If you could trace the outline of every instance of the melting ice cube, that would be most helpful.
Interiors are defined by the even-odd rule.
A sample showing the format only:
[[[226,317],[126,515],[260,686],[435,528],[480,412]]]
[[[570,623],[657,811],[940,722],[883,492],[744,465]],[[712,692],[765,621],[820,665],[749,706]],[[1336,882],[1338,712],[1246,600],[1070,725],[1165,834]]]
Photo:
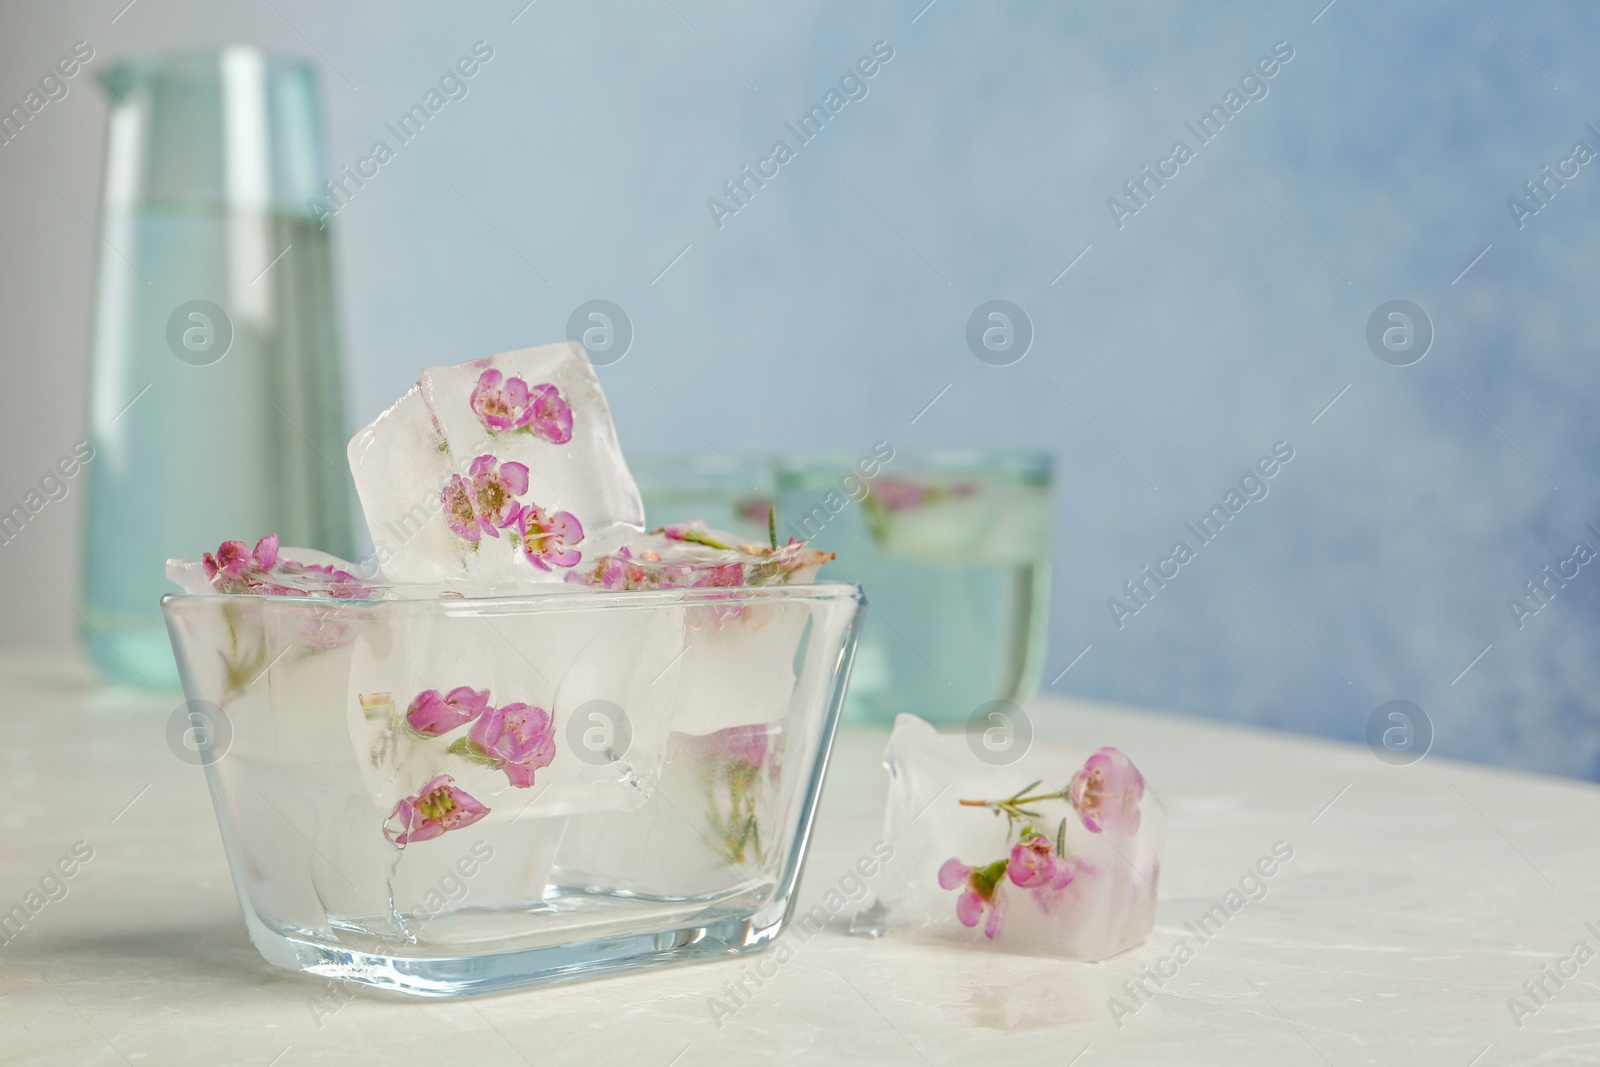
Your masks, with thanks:
[[[871,908],[872,924],[933,938],[1024,952],[1100,960],[1139,944],[1152,929],[1166,823],[1165,810],[1131,762],[1114,748],[1088,753],[1035,742],[1019,761],[999,767],[979,758],[964,735],[942,735],[916,716],[900,715],[885,752],[891,779],[884,834],[894,853],[878,883],[878,902]]]

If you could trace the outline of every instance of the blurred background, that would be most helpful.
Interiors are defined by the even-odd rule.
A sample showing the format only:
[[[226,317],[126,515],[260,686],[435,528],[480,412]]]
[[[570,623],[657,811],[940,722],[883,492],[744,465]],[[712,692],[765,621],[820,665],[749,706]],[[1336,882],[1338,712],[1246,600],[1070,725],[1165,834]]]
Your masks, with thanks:
[[[1041,679],[1046,689],[1358,741],[1386,701],[1411,700],[1433,720],[1435,753],[1595,779],[1600,776],[1600,567],[1584,565],[1600,527],[1593,245],[1600,232],[1600,74],[1592,60],[1600,9],[1481,0],[1189,3],[800,3],[760,9],[712,0],[423,4],[74,0],[0,7],[0,107],[12,108],[83,41],[93,58],[0,146],[1,512],[20,504],[83,438],[96,265],[114,255],[100,226],[108,102],[93,80],[120,57],[245,43],[313,63],[320,81],[326,178],[387,142],[394,154],[330,217],[348,431],[372,419],[429,366],[560,339],[580,305],[606,299],[626,315],[632,344],[599,372],[629,454],[983,446],[1042,450],[1055,456],[1052,614]],[[0,642],[14,665],[70,645],[79,627],[83,481],[0,544]],[[994,360],[969,343],[969,320],[994,299],[1015,304],[1033,337],[1018,359]],[[475,76],[403,146],[388,130],[463,57],[489,53]],[[1252,496],[1209,542],[1187,531],[1233,490]],[[1127,592],[1182,539],[1195,551],[1164,584]],[[763,186],[727,191],[782,140],[793,150]],[[826,97],[867,56],[880,60],[835,110]],[[1282,460],[1262,495],[1240,481],[1272,454]],[[187,417],[178,393],[141,399],[171,421]],[[818,104],[830,119],[807,140],[788,129]],[[117,536],[114,513],[96,515],[91,536]],[[215,543],[171,545],[192,557]]]

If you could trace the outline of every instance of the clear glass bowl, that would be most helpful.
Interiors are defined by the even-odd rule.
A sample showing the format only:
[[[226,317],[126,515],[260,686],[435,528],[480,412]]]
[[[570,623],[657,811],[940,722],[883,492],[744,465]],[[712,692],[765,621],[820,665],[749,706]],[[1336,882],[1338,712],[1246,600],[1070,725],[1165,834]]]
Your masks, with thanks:
[[[853,584],[604,592],[570,585],[513,597],[365,600],[270,596],[171,595],[162,604],[247,929],[262,956],[277,966],[429,996],[461,995],[758,950],[778,935],[790,911],[856,644],[864,600]]]

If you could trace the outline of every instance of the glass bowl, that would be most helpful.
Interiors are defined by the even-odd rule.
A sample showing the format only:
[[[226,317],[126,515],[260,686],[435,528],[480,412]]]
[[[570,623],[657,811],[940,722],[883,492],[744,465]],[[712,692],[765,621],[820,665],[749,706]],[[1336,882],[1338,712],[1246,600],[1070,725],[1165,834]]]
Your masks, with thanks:
[[[605,592],[569,585],[517,596],[369,600],[273,596],[171,595],[161,601],[246,926],[262,957],[275,966],[428,996],[462,995],[760,950],[778,935],[789,915],[857,640],[864,600],[856,585],[812,585]]]

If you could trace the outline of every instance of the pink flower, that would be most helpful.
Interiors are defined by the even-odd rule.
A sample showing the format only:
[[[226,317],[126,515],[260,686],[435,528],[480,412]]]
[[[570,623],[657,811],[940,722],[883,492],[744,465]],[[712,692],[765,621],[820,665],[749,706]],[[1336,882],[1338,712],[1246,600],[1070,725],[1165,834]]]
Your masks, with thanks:
[[[701,573],[692,583],[694,587],[736,587],[744,584],[744,565],[737,563],[730,563],[701,568]]]
[[[497,761],[496,767],[505,771],[512,786],[526,788],[533,786],[536,770],[550,765],[555,755],[555,732],[551,716],[544,709],[523,703],[514,703],[489,710],[479,718],[470,732],[471,742],[481,754]]]
[[[525,427],[532,413],[529,406],[530,393],[526,384],[519,376],[505,380],[502,372],[496,369],[488,369],[483,372],[470,396],[470,406],[485,428],[493,432],[509,432]]]
[[[1007,870],[1008,878],[1019,887],[1031,890],[1042,911],[1049,913],[1060,900],[1062,891],[1083,871],[1090,870],[1087,866],[1057,854],[1051,841],[1044,836],[1035,834],[1025,839],[1013,848]]]
[[[482,533],[473,503],[473,484],[458,474],[453,476],[441,493],[442,508],[448,524],[452,531],[465,540],[476,543],[481,539]]]
[[[528,491],[529,471],[524,464],[513,462],[499,463],[493,455],[485,454],[475,458],[468,469],[472,480],[472,500],[482,531],[498,539],[499,529],[514,526],[521,515],[521,506],[514,498]]]
[[[926,489],[914,482],[896,477],[883,477],[870,484],[870,493],[878,497],[880,503],[891,511],[901,511],[914,509],[922,504],[926,495]]]
[[[297,577],[305,577],[323,587],[319,590],[334,598],[345,599],[363,599],[372,595],[372,589],[361,584],[361,580],[351,573],[328,564],[302,563],[284,560],[278,569],[285,574]]]
[[[750,522],[764,524],[768,521],[769,513],[774,506],[771,500],[763,498],[748,498],[739,501],[736,506],[736,510],[739,516]]]
[[[1048,838],[1041,835],[1034,835],[1016,845],[1012,850],[1007,873],[1012,882],[1022,888],[1032,888],[1054,884],[1060,878],[1060,887],[1070,883],[1074,876],[1071,865],[1057,857],[1054,847]]]
[[[563,567],[574,567],[581,559],[581,553],[570,546],[582,541],[584,532],[579,520],[569,512],[561,511],[551,514],[536,505],[530,504],[523,508],[520,518],[520,531],[523,542],[523,549],[532,565],[546,571],[552,570],[551,564]]]
[[[986,909],[989,913],[984,932],[987,938],[994,939],[1001,931],[1006,906],[1002,881],[1006,873],[1007,861],[1003,859],[982,868],[976,868],[963,864],[955,857],[944,862],[938,874],[940,886],[947,890],[965,887],[956,905],[957,916],[964,926],[975,927]]]
[[[1068,788],[1068,798],[1088,830],[1099,833],[1105,830],[1130,835],[1138,831],[1141,819],[1140,804],[1144,791],[1144,778],[1127,757],[1114,747],[1104,747],[1088,758],[1084,766],[1073,778]]]
[[[759,769],[765,762],[768,754],[768,740],[766,727],[752,725],[726,729],[710,734],[708,739],[714,752],[722,759]]]
[[[488,708],[489,689],[475,690],[466,685],[452,690],[446,695],[431,689],[418,694],[408,708],[406,719],[411,728],[426,736],[438,736],[480,717]]]
[[[423,785],[417,795],[403,799],[398,803],[384,824],[384,834],[392,843],[402,848],[408,844],[437,838],[446,832],[470,825],[489,813],[489,809],[468,794],[453,785],[453,777],[440,774]]]
[[[536,436],[553,444],[565,444],[571,440],[573,428],[573,414],[570,406],[561,396],[556,386],[552,384],[541,384],[531,388],[531,403],[523,424]]]
[[[215,555],[208,552],[203,554],[202,565],[207,575],[218,589],[225,592],[242,592],[263,581],[277,561],[279,540],[276,534],[269,534],[258,541],[253,551],[248,549],[243,542],[235,540],[225,541],[219,547]]]

